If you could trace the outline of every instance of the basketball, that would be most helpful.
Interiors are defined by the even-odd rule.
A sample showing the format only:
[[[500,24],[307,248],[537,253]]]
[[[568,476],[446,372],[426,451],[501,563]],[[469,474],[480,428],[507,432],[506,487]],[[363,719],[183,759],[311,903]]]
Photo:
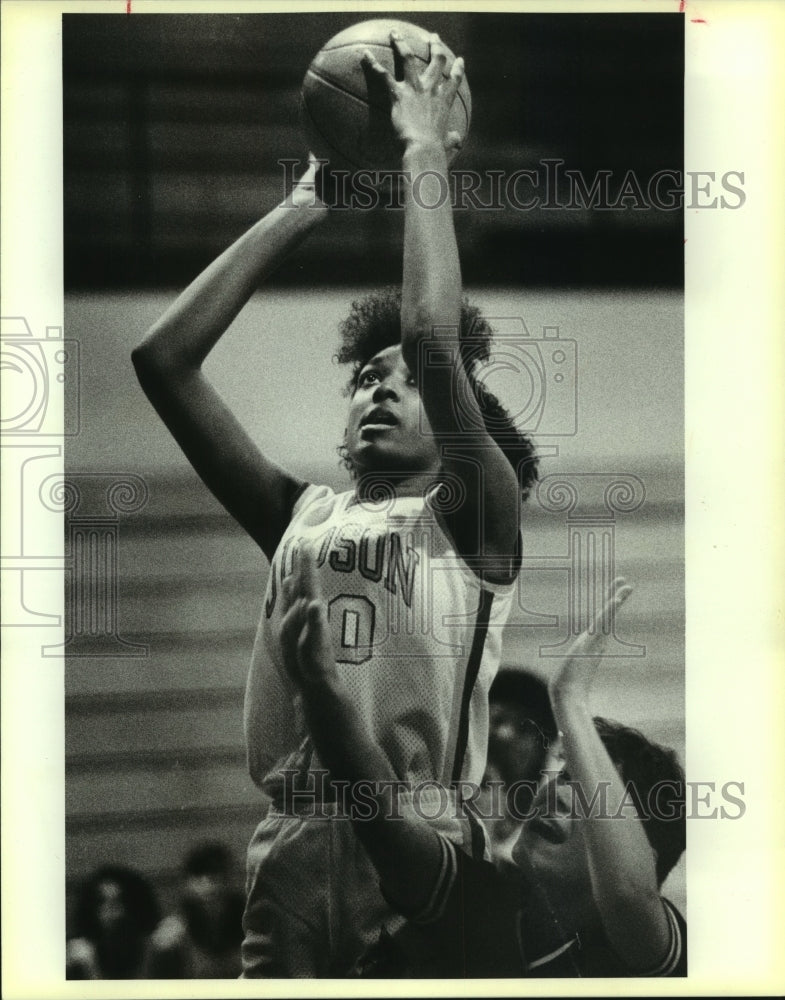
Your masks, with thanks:
[[[430,31],[415,25],[391,19],[375,19],[356,24],[331,38],[314,58],[305,75],[301,92],[301,117],[309,148],[318,158],[328,160],[332,168],[353,171],[360,169],[379,171],[401,169],[401,150],[388,117],[374,137],[372,150],[369,144],[369,103],[365,77],[361,60],[366,49],[393,75],[394,60],[389,33],[394,30],[407,42],[424,70],[429,60]],[[464,144],[471,122],[471,95],[465,76],[453,102],[447,130],[457,132]],[[455,56],[449,49],[445,77],[449,75]],[[457,149],[448,151],[448,162],[452,162],[458,153]]]

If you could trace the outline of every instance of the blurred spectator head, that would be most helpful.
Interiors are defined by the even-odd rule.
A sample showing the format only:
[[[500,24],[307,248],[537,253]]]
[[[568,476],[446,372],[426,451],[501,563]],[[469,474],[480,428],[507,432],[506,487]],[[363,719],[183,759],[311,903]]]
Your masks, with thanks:
[[[195,847],[189,852],[183,864],[184,888],[185,895],[197,901],[209,909],[223,899],[230,884],[232,867],[232,857],[227,847],[219,842],[206,842]]]
[[[75,936],[86,939],[94,945],[99,969],[103,978],[135,978],[142,960],[146,941],[157,925],[160,918],[160,909],[152,886],[141,874],[129,868],[117,865],[106,865],[96,870],[82,885],[78,893],[75,912]]]
[[[193,941],[206,952],[221,953],[238,946],[242,936],[241,920],[243,905],[242,897],[232,887],[233,858],[228,848],[221,842],[210,841],[196,845],[185,858],[182,869],[181,906]]]

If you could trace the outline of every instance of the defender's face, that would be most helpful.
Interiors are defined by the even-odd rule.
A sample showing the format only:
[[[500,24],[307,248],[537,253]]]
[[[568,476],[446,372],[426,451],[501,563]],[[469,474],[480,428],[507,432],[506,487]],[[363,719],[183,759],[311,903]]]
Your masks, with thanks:
[[[539,788],[532,804],[530,817],[525,820],[513,851],[513,858],[518,866],[531,873],[545,885],[557,886],[562,893],[567,889],[574,890],[576,894],[591,893],[591,883],[582,825],[585,821],[573,815],[571,788],[559,776],[549,780]]]
[[[438,448],[422,404],[415,380],[403,359],[401,345],[392,345],[374,356],[361,370],[349,410],[346,435],[346,447],[358,473],[387,471],[413,475],[438,471],[440,464]]]
[[[526,780],[538,781],[546,752],[546,742],[541,730],[526,710],[514,701],[494,698],[490,704],[488,759],[496,765],[507,782]]]

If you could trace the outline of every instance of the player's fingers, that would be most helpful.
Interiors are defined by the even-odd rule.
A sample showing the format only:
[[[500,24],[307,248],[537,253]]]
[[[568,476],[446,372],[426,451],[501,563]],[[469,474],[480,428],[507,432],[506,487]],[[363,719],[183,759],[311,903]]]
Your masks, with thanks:
[[[311,151],[308,152],[308,167],[299,183],[301,184],[314,182],[319,170],[329,162],[325,159],[319,158]]]
[[[284,652],[289,644],[292,636],[293,624],[295,620],[295,616],[292,613],[291,607],[283,616],[281,620],[281,639]]]
[[[419,82],[415,55],[409,43],[397,32],[393,31],[390,35],[395,71],[395,81],[404,81],[414,86]]]
[[[320,657],[325,654],[325,648],[329,643],[328,619],[326,606],[323,601],[310,601],[306,607],[305,616],[307,630],[312,643],[312,654]]]
[[[307,612],[301,623],[301,627],[297,641],[297,656],[299,667],[304,673],[306,677],[313,679],[323,668],[322,658],[319,654],[317,637],[314,633]]]
[[[296,680],[299,675],[298,643],[302,628],[302,615],[297,607],[293,605],[282,618],[281,627],[281,648],[285,669],[292,678]]]
[[[603,605],[597,612],[589,630],[591,637],[589,641],[592,647],[600,644],[604,645],[605,639],[611,632],[614,617],[616,612],[632,593],[632,588],[627,585],[624,577],[615,579],[610,585]]]
[[[306,613],[307,619],[310,627],[319,631],[326,631],[328,624],[327,608],[324,601],[310,601],[307,606]]]
[[[438,34],[431,34],[429,41],[429,60],[428,65],[423,75],[423,80],[426,85],[435,86],[441,82],[445,74],[445,70],[448,59],[448,53]]]
[[[619,577],[614,579],[610,585],[606,596],[605,607],[613,609],[620,607],[632,592],[632,588],[626,583],[625,577]]]
[[[293,604],[302,594],[302,572],[300,554],[301,545],[293,549],[292,556],[291,569],[289,575],[285,578],[284,583],[288,583],[289,604]]]
[[[292,604],[294,591],[293,588],[293,579],[291,575],[284,578],[281,591],[283,605],[284,609],[289,609]]]
[[[334,676],[336,668],[332,646],[327,608],[323,601],[312,601],[307,606],[305,616],[305,632],[307,641],[303,646],[301,654],[303,666],[312,678]]]
[[[447,80],[443,84],[444,90],[447,95],[452,95],[453,98],[458,91],[465,76],[465,65],[462,57],[457,57],[454,61]]]
[[[438,35],[432,35],[428,44],[428,64],[423,75],[424,82],[431,87],[438,87],[442,82],[447,74],[445,72],[450,55],[447,47]]]
[[[370,104],[380,104],[390,96],[394,89],[395,81],[389,72],[372,54],[369,50],[365,50],[361,60],[361,65],[365,78]]]
[[[622,584],[608,600],[605,605],[614,613],[621,607],[632,593],[632,587]]]
[[[451,129],[447,134],[445,142],[445,149],[448,151],[459,151],[462,147],[463,141],[459,132]]]
[[[300,595],[295,593],[293,587],[291,593],[292,594],[290,606],[286,609],[282,619],[282,630],[285,622],[289,634],[295,629],[299,627],[298,623],[301,623],[305,616],[307,603]]]
[[[316,561],[314,552],[310,546],[303,544],[300,549],[299,554],[300,576],[300,594],[306,601],[317,601],[322,599],[321,589],[316,569]]]

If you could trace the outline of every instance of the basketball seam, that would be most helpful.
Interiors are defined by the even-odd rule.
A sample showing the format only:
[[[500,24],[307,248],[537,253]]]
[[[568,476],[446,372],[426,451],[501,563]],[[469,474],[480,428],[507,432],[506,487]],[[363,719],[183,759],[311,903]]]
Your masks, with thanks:
[[[310,68],[307,73],[310,73],[324,84],[338,92],[353,99],[358,103],[364,106],[370,106],[380,110],[385,110],[387,109],[377,104],[373,104],[365,98],[343,87],[336,81]],[[307,100],[303,92],[303,98],[307,105]]]
[[[333,79],[327,76],[321,71],[317,70],[310,66],[307,71],[320,81],[340,93],[350,97],[360,103],[381,110],[387,110],[386,108],[378,104],[370,102],[367,98],[346,89]],[[469,110],[459,90],[455,96],[460,99],[463,109],[466,122],[466,132],[467,136],[471,124]],[[420,62],[426,63],[421,57],[415,56]],[[442,79],[449,79],[449,76],[442,74]],[[303,93],[303,100],[307,103],[304,91]]]
[[[363,167],[340,150],[327,137],[317,124],[309,106],[305,93],[301,93],[303,102],[312,126],[327,146],[353,167],[359,170]],[[327,85],[332,87],[339,92],[356,100],[360,103],[365,104],[362,100],[349,92],[343,90],[339,87],[335,86],[332,82],[314,74]]]
[[[323,47],[322,52],[331,52],[338,51],[344,48],[351,47],[382,48],[392,50],[388,43],[376,42],[365,42],[352,41],[333,46],[327,46]],[[426,61],[416,53],[413,53],[416,58],[421,61]]]

